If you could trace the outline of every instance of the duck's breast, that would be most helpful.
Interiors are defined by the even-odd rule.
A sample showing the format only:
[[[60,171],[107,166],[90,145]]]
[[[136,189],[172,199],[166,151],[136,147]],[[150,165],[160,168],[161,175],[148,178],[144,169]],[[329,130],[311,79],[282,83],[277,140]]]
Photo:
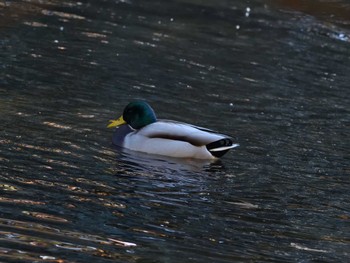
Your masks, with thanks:
[[[112,136],[112,140],[113,144],[120,147],[124,147],[124,144],[126,136],[134,131],[129,125],[125,124],[120,126],[115,129]]]

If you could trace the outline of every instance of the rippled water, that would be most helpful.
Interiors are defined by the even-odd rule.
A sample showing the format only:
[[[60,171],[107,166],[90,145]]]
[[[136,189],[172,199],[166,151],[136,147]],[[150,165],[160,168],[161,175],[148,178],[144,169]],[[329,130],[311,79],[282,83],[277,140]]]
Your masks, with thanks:
[[[309,1],[319,8],[287,0],[223,1],[195,0],[154,1],[27,1],[0,1],[0,118],[2,126],[0,133],[0,261],[7,262],[318,262],[344,262],[349,259],[350,245],[349,165],[350,77],[350,5],[345,1]],[[116,150],[111,144],[111,131],[105,128],[108,120],[117,117],[127,102],[139,97],[150,102],[160,117],[179,120],[214,129],[233,135],[241,146],[216,163],[172,159]]]

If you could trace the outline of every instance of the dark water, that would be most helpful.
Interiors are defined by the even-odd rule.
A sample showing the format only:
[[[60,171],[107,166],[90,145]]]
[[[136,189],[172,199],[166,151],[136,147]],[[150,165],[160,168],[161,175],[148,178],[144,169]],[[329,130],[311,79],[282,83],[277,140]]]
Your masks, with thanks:
[[[347,1],[312,1],[314,8],[296,1],[211,1],[207,0],[133,1],[92,0],[88,1],[27,1],[0,1],[0,4],[0,206],[0,262],[347,262],[350,257],[350,189],[349,149],[350,93],[350,7]],[[111,131],[105,128],[108,120],[117,117],[127,102],[139,97],[150,102],[160,117],[185,121],[233,135],[241,146],[227,154],[219,163],[209,163],[170,159],[114,150],[111,144]]]

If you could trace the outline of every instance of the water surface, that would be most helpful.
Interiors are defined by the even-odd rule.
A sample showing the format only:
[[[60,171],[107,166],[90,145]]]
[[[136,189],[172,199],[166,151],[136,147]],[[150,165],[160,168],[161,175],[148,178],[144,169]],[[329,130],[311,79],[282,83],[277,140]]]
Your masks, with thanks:
[[[243,262],[344,262],[348,260],[350,248],[349,163],[349,83],[350,55],[349,6],[346,1],[312,1],[318,8],[292,1],[215,1],[201,0],[147,1],[5,1],[0,3],[0,117],[2,125],[0,132],[0,260],[4,262]],[[172,159],[118,150],[111,145],[111,131],[105,128],[108,120],[119,116],[127,103],[134,99],[145,99],[153,106],[159,117],[184,121],[231,134],[241,146],[228,153],[222,160],[213,163]]]

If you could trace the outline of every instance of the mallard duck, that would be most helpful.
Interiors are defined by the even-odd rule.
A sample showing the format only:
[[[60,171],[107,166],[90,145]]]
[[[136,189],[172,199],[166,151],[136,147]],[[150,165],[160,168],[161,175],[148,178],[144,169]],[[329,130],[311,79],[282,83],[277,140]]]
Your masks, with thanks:
[[[113,134],[112,140],[115,145],[135,151],[173,157],[204,159],[215,159],[221,157],[232,148],[237,147],[239,144],[234,144],[231,137],[217,133],[211,130],[179,122],[167,120],[158,120],[154,111],[149,104],[143,101],[136,101],[128,104],[125,108],[121,117],[116,120],[110,120],[108,128],[116,128]]]

